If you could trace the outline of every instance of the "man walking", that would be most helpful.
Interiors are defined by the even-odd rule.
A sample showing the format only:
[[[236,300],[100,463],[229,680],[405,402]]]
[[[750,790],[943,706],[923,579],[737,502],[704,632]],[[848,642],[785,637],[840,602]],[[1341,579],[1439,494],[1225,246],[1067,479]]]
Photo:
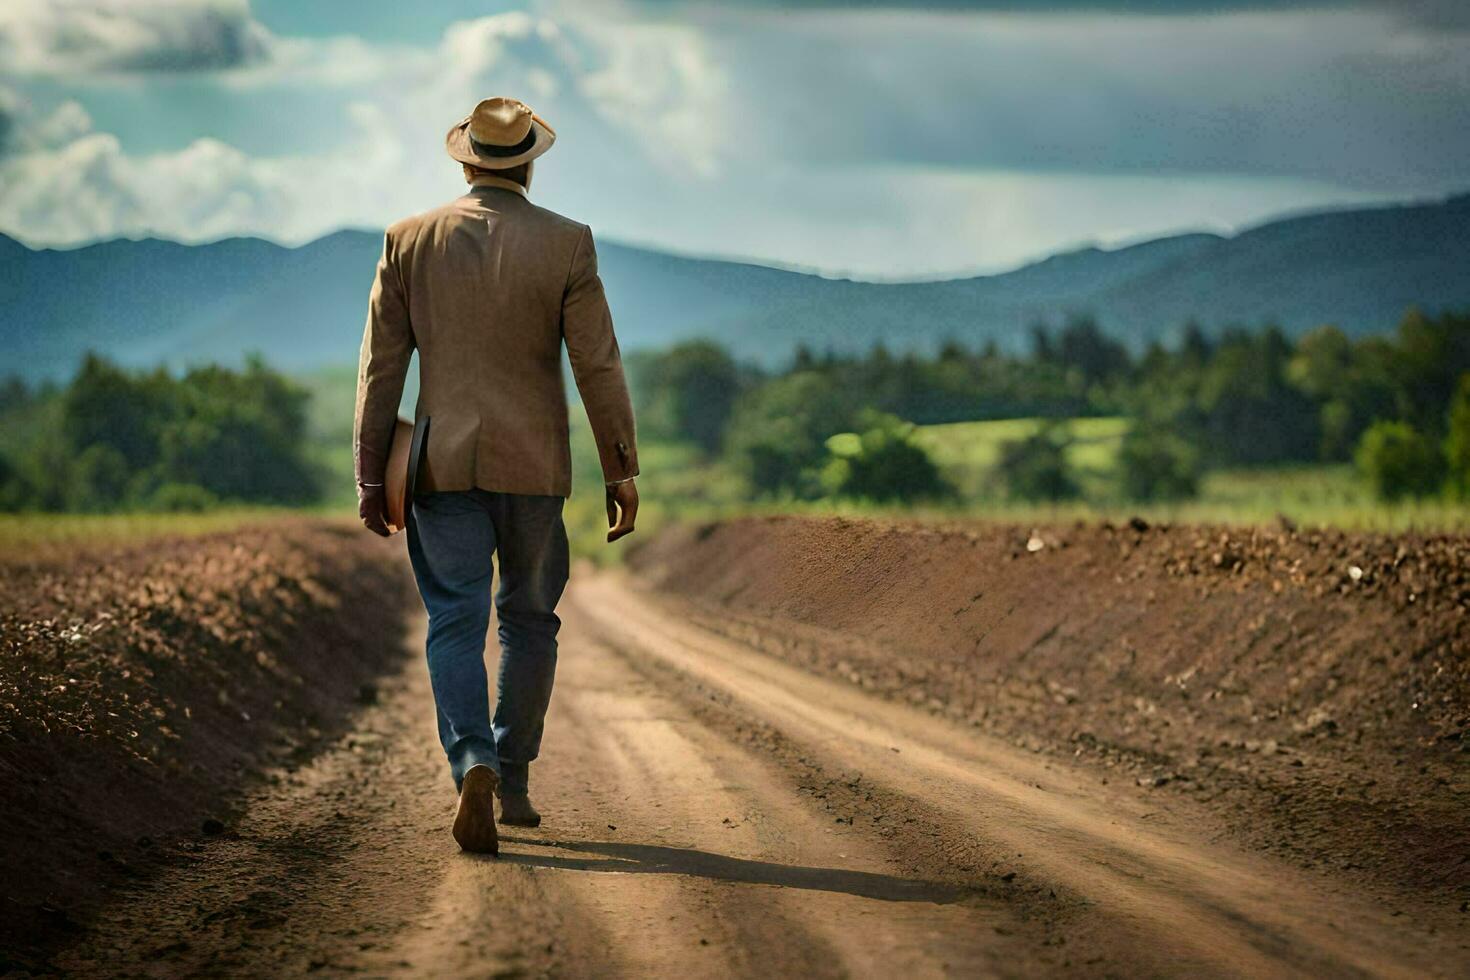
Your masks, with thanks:
[[[634,420],[590,230],[528,200],[534,160],[551,147],[556,133],[527,106],[515,99],[490,98],[448,131],[445,149],[463,168],[470,191],[451,203],[389,226],[371,295],[360,360],[355,419],[355,462],[361,517],[367,528],[386,536],[384,478],[389,444],[412,350],[419,350],[420,390],[415,415],[432,419],[407,526],[409,556],[429,618],[427,657],[441,740],[459,796],[453,836],[468,852],[497,853],[494,796],[501,800],[501,823],[533,827],[541,821],[528,796],[528,764],[536,758],[553,683],[560,621],[554,611],[568,578],[568,552],[561,508],[571,489],[567,402],[560,368],[563,341],[596,441],[606,486],[610,542],[633,531],[638,502]],[[494,595],[501,652],[498,704],[492,721],[483,655],[490,614],[493,553],[501,579]]]

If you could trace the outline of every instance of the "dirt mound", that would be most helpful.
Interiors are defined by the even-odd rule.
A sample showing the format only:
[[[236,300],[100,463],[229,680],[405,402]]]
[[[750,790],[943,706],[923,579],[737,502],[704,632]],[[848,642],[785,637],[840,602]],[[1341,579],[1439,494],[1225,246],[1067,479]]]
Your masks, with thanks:
[[[1470,900],[1470,590],[1470,538],[1146,525],[1028,528],[975,525],[934,526],[840,519],[757,518],[670,530],[637,550],[631,564],[651,587],[685,596],[710,613],[707,625],[811,669],[969,723],[1027,747],[1112,768],[1150,793],[1198,802],[1238,840],[1318,867],[1459,904]]]
[[[106,894],[168,861],[187,860],[200,835],[230,834],[230,800],[263,764],[304,755],[341,726],[353,702],[373,697],[372,679],[402,656],[401,624],[415,597],[394,547],[352,528],[301,519],[242,532],[184,540],[162,540],[60,560],[0,563],[0,798],[6,802],[0,841],[6,887],[4,916],[0,916],[0,968],[43,969],[48,955],[76,931]]]

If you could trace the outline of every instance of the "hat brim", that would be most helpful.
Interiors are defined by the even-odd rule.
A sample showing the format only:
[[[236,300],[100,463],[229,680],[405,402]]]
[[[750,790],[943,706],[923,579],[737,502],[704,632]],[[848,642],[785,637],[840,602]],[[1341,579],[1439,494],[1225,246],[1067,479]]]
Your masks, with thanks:
[[[446,135],[445,145],[448,155],[458,162],[489,170],[508,169],[537,158],[549,150],[556,137],[554,131],[537,117],[532,118],[532,131],[535,140],[528,149],[511,156],[490,155],[478,152],[469,135],[470,117],[466,117],[450,129]]]

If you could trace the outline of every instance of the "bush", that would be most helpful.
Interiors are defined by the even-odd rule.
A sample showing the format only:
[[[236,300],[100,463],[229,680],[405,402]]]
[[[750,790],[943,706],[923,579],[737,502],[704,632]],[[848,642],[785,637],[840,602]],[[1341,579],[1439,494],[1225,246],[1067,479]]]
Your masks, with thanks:
[[[31,495],[23,475],[7,456],[0,454],[0,512],[17,511]]]
[[[839,387],[829,376],[810,370],[775,379],[747,393],[737,405],[726,442],[726,450],[757,496],[776,496],[786,493],[809,497],[821,494],[818,472],[827,459],[826,438],[851,428],[854,414],[852,393]]]
[[[156,487],[141,503],[146,510],[169,512],[202,512],[219,505],[219,498],[208,490],[195,484],[169,482]]]
[[[1381,421],[1372,425],[1364,434],[1356,452],[1357,465],[1380,499],[1389,501],[1430,495],[1438,489],[1444,477],[1445,461],[1439,446],[1408,423],[1399,421]]]
[[[1064,427],[1048,422],[1035,433],[1023,439],[1006,442],[1001,445],[997,470],[1008,494],[1012,499],[1054,501],[1075,499],[1082,493],[1065,455],[1069,440]]]
[[[126,501],[126,488],[129,476],[128,463],[122,452],[113,446],[99,443],[87,446],[71,462],[62,488],[66,510],[72,512],[104,512],[118,509]]]
[[[719,450],[741,384],[740,373],[734,361],[724,349],[709,341],[693,341],[678,345],[664,353],[629,361],[635,367],[634,378],[640,428],[653,436],[686,440],[698,446],[708,455]]]
[[[1118,462],[1123,495],[1130,500],[1141,501],[1177,500],[1191,498],[1197,495],[1201,467],[1199,453],[1192,444],[1172,433],[1148,427],[1136,426],[1126,434],[1119,449]]]
[[[1319,409],[1309,397],[1286,380],[1292,347],[1280,330],[1271,328],[1255,335],[1235,331],[1224,333],[1216,353],[1201,373],[1193,407],[1198,418],[1181,420],[1199,427],[1199,445],[1207,449],[1212,463],[1220,465],[1262,465],[1317,458],[1321,445]]]
[[[822,487],[831,495],[882,501],[912,501],[950,496],[953,492],[924,448],[912,439],[914,425],[889,414],[868,410],[859,417],[860,431],[836,434],[825,441],[830,457],[821,474]]]
[[[1445,442],[1445,454],[1449,477],[1448,488],[1451,494],[1461,500],[1470,500],[1470,371],[1461,375],[1448,415],[1447,435]]]

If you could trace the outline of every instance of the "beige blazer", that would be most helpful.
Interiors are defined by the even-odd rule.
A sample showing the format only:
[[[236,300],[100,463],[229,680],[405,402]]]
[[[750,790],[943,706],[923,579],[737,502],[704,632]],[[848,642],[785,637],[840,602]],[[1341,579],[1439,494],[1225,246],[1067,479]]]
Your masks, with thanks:
[[[482,179],[465,195],[447,205],[389,226],[371,294],[360,358],[355,417],[355,463],[358,481],[380,484],[411,352],[419,350],[420,388],[415,417],[432,417],[419,487],[426,490],[482,489],[514,493],[569,496],[571,488],[567,403],[560,360],[563,341],[596,442],[605,481],[619,481],[638,474],[634,420],[613,325],[598,271],[594,244],[589,228],[531,203],[515,183]]]

